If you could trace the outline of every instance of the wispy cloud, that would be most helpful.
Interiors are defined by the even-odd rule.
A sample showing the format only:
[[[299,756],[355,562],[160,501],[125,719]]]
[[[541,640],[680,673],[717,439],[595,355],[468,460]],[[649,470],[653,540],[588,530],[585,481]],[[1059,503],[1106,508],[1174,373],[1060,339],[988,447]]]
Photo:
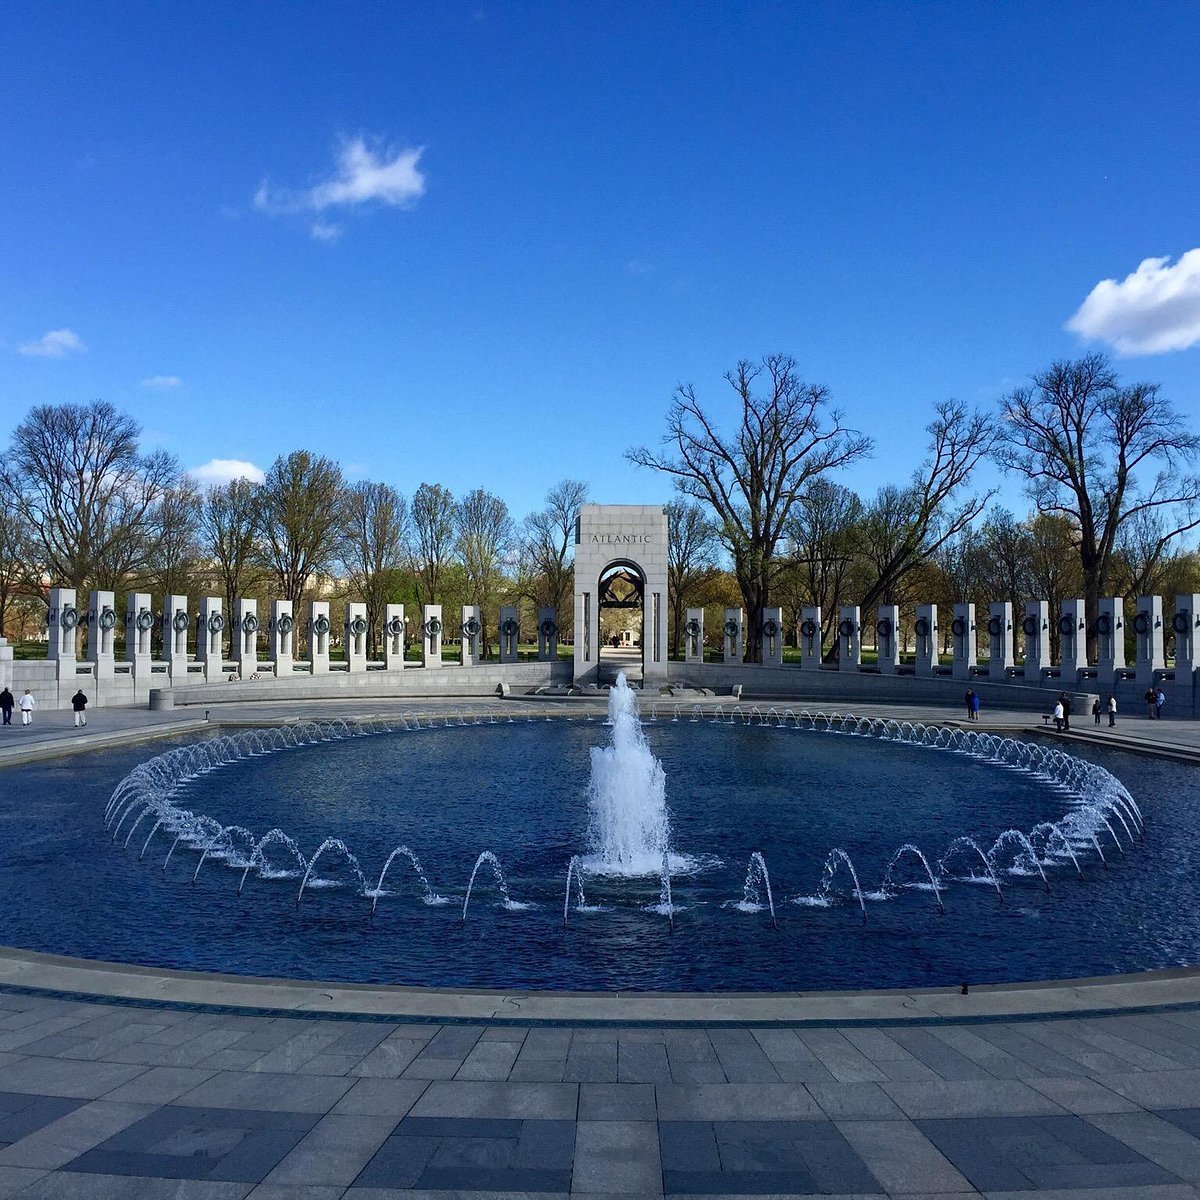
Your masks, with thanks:
[[[17,348],[19,354],[32,357],[62,358],[74,353],[84,353],[87,347],[74,331],[65,328],[46,332],[40,339],[19,344]]]
[[[336,210],[347,211],[371,203],[398,208],[411,207],[425,193],[426,177],[417,167],[424,148],[372,148],[362,136],[344,140],[338,149],[335,172],[332,176],[305,189],[274,187],[264,179],[253,197],[254,208],[273,216],[320,213]],[[311,237],[330,242],[340,236],[341,228],[329,221],[315,220],[310,227]]]
[[[251,461],[215,458],[206,463],[189,469],[188,473],[199,484],[205,487],[220,486],[228,483],[235,479],[244,478],[256,483],[262,483],[265,478],[265,472]]]
[[[311,224],[310,231],[311,237],[315,240],[331,242],[340,239],[343,231],[341,227],[335,224],[318,219]]]
[[[627,274],[634,276],[646,276],[652,274],[655,268],[653,264],[639,259],[630,259],[625,264],[624,269]]]
[[[140,386],[153,389],[172,389],[180,387],[182,383],[180,376],[156,374],[140,381]]]
[[[1200,248],[1186,251],[1172,267],[1168,257],[1147,258],[1123,280],[1106,279],[1096,284],[1076,313],[1067,321],[1066,328],[1088,339],[1107,342],[1121,354],[1133,356],[1155,354],[1186,349],[1200,342]]]

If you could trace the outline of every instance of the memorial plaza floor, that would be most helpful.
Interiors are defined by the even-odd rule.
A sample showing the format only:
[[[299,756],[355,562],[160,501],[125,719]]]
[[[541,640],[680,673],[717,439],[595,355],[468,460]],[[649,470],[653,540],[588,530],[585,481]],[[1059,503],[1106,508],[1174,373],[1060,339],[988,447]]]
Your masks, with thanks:
[[[106,1200],[388,1200],[393,1197],[881,1196],[1200,1200],[1200,971],[1055,985],[904,993],[756,997],[516,996],[251,982],[137,969],[108,969],[11,950],[0,954],[0,1197]],[[0,730],[0,761],[200,725],[203,713],[96,710],[86,731],[74,731],[69,713],[39,712],[32,727]],[[1115,731],[1080,724],[1080,738],[1120,738],[1124,749],[1156,747],[1200,762],[1200,724],[1123,717]],[[334,714],[318,705],[225,706],[213,716],[242,725]],[[985,713],[980,729],[1041,729],[1036,714]],[[855,712],[957,721],[958,709],[904,711],[860,704]],[[372,702],[360,710],[381,715],[401,708]],[[360,715],[342,703],[336,716]]]

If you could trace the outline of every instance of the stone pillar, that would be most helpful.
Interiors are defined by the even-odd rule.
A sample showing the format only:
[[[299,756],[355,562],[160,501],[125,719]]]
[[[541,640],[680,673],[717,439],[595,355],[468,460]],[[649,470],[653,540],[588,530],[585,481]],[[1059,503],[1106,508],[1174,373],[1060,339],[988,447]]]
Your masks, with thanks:
[[[188,663],[188,636],[191,625],[191,619],[188,609],[188,596],[173,594],[166,597],[162,617],[162,632],[163,658],[169,663],[170,677],[173,685],[186,684]]]
[[[442,648],[443,632],[442,605],[423,605],[422,641],[422,665],[428,669],[437,669],[442,667]]]
[[[118,621],[115,606],[115,594],[111,591],[92,591],[90,595],[88,618],[88,661],[92,663],[94,678],[113,678],[115,671],[115,629]]]
[[[271,616],[269,624],[268,655],[274,666],[274,672],[277,678],[289,678],[293,673],[294,651],[295,639],[293,601],[277,599],[271,602]]]
[[[327,674],[330,670],[330,645],[332,625],[329,612],[330,606],[328,601],[312,600],[309,604],[308,634],[309,646],[310,672],[314,675]]]
[[[800,665],[802,670],[820,670],[823,652],[822,609],[818,606],[803,606],[801,610],[800,644],[801,660]]]
[[[383,639],[385,667],[387,671],[403,671],[404,665],[406,634],[403,605],[391,603],[385,606],[385,622]]]
[[[1109,695],[1116,689],[1116,671],[1125,669],[1125,653],[1124,603],[1122,597],[1112,597],[1099,599],[1096,628],[1097,640],[1097,685],[1104,692]]]
[[[994,602],[989,605],[988,631],[989,635],[989,660],[988,677],[994,680],[1004,680],[1008,678],[1015,663],[1013,632],[1013,607],[1011,602]]]
[[[898,673],[899,661],[899,607],[895,605],[884,605],[877,608],[876,643],[878,666],[881,674],[892,675]]]
[[[133,674],[135,679],[140,675],[146,678],[150,673],[152,658],[152,633],[154,622],[151,594],[145,593],[130,593],[127,597],[127,609],[125,617],[125,660],[133,665]]]
[[[1172,619],[1172,629],[1175,639],[1175,659],[1177,682],[1182,674],[1189,674],[1200,667],[1200,600],[1200,594],[1177,594],[1175,604],[1175,612]]]
[[[558,617],[557,610],[552,607],[540,607],[538,611],[538,652],[537,656],[539,661],[555,661],[558,656]]]
[[[1178,594],[1171,626],[1175,637],[1175,680],[1171,696],[1171,715],[1184,717],[1196,715],[1196,699],[1195,694],[1200,655],[1200,594]]]
[[[505,606],[499,610],[500,663],[516,663],[518,659],[518,647],[520,634],[519,613],[517,607]],[[576,631],[584,630],[584,639],[577,638],[576,653],[577,660],[589,627],[586,618],[588,614],[582,614],[576,611]]]
[[[236,600],[234,628],[231,643],[231,657],[238,665],[238,671],[241,679],[248,679],[258,673],[258,646],[259,622],[256,600],[242,597]]]
[[[1040,683],[1050,663],[1049,616],[1049,602],[1044,600],[1026,602],[1022,628],[1024,639],[1024,677],[1027,682]]]
[[[702,664],[704,660],[704,608],[688,608],[684,634],[684,644],[685,662],[689,664]]]
[[[1161,596],[1144,596],[1138,598],[1134,627],[1136,638],[1136,681],[1140,686],[1147,687],[1154,683],[1156,673],[1165,670],[1165,651]]]
[[[858,606],[844,605],[839,608],[838,641],[838,669],[843,672],[858,671],[861,664],[861,631],[860,610]]]
[[[364,673],[367,668],[367,636],[369,627],[365,602],[347,602],[345,609],[343,639],[345,658],[348,671],[353,674]]]
[[[1086,637],[1085,604],[1082,599],[1063,600],[1058,623],[1058,629],[1060,637],[1060,679],[1064,685],[1079,682],[1080,672],[1088,667]]]
[[[482,609],[476,605],[463,605],[462,610],[461,632],[462,634],[460,663],[465,666],[474,666],[482,661]]]
[[[726,608],[724,612],[723,631],[723,661],[727,664],[739,664],[743,662],[744,616],[743,610],[739,608]]]
[[[914,625],[915,659],[915,675],[922,677],[937,675],[938,659],[938,637],[937,606],[933,604],[916,605]]]
[[[668,678],[668,646],[666,564],[664,556],[659,567],[652,552],[647,559],[647,570],[650,574],[644,587],[643,609],[643,690],[649,687],[665,685]],[[654,586],[660,580],[660,586]]]
[[[223,602],[222,598],[209,596],[201,599],[197,633],[196,652],[197,660],[204,664],[204,679],[212,683],[221,679],[224,665],[223,646],[223,633],[225,622],[223,611]]]
[[[76,604],[76,590],[72,588],[56,587],[50,590],[48,618],[48,660],[60,663],[59,675],[74,677],[77,654],[77,637],[76,630],[80,617]]]
[[[761,660],[763,665],[778,667],[783,665],[783,629],[782,610],[777,607],[763,609],[762,644]]]
[[[977,660],[975,606],[971,603],[959,603],[954,605],[951,625],[952,643],[952,676],[957,679],[970,679]]]

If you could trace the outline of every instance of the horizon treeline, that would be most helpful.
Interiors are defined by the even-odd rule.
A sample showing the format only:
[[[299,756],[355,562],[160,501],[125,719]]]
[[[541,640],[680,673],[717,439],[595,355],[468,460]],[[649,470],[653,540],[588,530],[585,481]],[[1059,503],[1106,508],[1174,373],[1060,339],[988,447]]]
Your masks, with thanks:
[[[672,476],[678,498],[668,505],[670,638],[677,656],[688,606],[713,610],[705,626],[718,636],[724,606],[747,610],[747,658],[758,657],[763,608],[781,606],[788,642],[796,644],[803,605],[819,604],[830,644],[841,604],[861,604],[864,626],[873,626],[875,605],[900,604],[904,636],[915,602],[951,603],[1085,598],[1091,623],[1100,596],[1200,592],[1200,554],[1182,546],[1182,535],[1200,524],[1200,481],[1182,469],[1200,452],[1200,441],[1152,384],[1123,385],[1101,355],[1053,365],[1001,400],[998,414],[971,410],[953,399],[932,406],[925,461],[908,482],[884,481],[873,495],[861,495],[832,478],[839,468],[869,455],[872,443],[831,406],[826,388],[802,382],[790,357],[740,363],[725,376],[738,402],[727,434],[720,414],[701,404],[690,384],[675,390],[660,451],[631,448],[628,459]],[[364,601],[368,610],[370,652],[377,653],[386,603],[404,603],[411,626],[421,604],[441,603],[454,630],[459,605],[482,606],[485,645],[494,639],[500,605],[516,605],[530,630],[538,608],[554,608],[564,637],[571,638],[575,520],[589,485],[567,478],[548,490],[543,507],[518,518],[503,498],[480,488],[458,497],[436,482],[347,481],[338,463],[306,448],[277,457],[260,484],[243,478],[202,488],[169,453],[142,450],[138,423],[106,402],[36,406],[17,427],[0,461],[0,626],[14,642],[42,636],[51,585],[75,587],[82,608],[91,589],[149,592],[158,607],[169,594],[222,596],[230,612],[236,598],[305,600]],[[1022,480],[1032,507],[1023,518],[993,504],[994,492],[973,489],[974,471],[987,458]]]

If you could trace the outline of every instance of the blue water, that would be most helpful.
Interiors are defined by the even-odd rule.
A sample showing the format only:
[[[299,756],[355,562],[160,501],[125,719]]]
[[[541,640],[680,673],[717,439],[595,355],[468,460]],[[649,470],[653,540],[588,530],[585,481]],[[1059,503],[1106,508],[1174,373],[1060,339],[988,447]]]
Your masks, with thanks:
[[[1062,817],[1065,798],[1033,779],[955,754],[796,729],[681,723],[648,725],[649,744],[666,769],[674,851],[697,860],[696,873],[674,878],[675,930],[655,911],[660,882],[584,879],[588,902],[603,911],[575,912],[563,929],[563,890],[569,857],[586,852],[588,749],[607,740],[601,723],[554,721],[385,734],[281,751],[223,767],[187,785],[182,804],[261,834],[278,825],[310,856],[325,837],[341,837],[357,856],[372,887],[391,848],[403,841],[417,853],[442,906],[425,905],[408,866],[396,860],[375,915],[336,856],[322,859],[316,875],[338,886],[309,890],[297,906],[298,879],[249,878],[239,898],[240,870],[210,858],[192,884],[199,853],[181,845],[162,871],[170,840],[159,834],[139,862],[147,821],[124,849],[103,830],[103,808],[119,779],[164,744],[5,770],[0,795],[0,942],[42,951],[163,966],[310,979],[510,988],[782,990],[922,986],[1101,974],[1200,963],[1200,870],[1189,850],[1197,838],[1196,770],[1177,764],[1110,753],[1097,759],[1127,785],[1146,817],[1146,839],[1123,854],[1107,842],[1108,870],[1089,852],[1081,880],[1069,863],[1049,869],[1051,892],[1035,877],[1003,876],[1004,904],[989,885],[951,882],[941,914],[930,891],[904,887],[892,900],[868,901],[865,925],[845,874],[834,877],[834,904],[817,908],[794,902],[818,891],[826,855],[836,845],[851,855],[865,892],[876,890],[890,855],[905,841],[919,845],[933,863],[957,835],[972,835],[986,848],[1000,832]],[[770,869],[778,920],[725,906],[741,898],[749,854],[758,850]],[[465,925],[460,908],[471,869],[483,849],[498,856],[521,912],[502,908],[489,873],[481,871]],[[895,876],[903,884],[925,879],[910,857]]]

